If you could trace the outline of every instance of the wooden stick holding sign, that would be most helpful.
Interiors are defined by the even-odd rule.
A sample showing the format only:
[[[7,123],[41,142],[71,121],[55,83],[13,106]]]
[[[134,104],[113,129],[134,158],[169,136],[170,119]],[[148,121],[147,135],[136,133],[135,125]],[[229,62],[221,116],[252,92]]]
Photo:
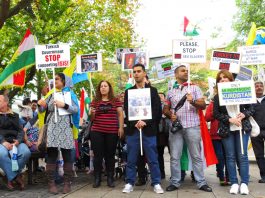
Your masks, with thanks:
[[[143,155],[143,150],[142,137],[142,128],[139,129],[140,141],[140,153],[142,157]]]
[[[56,94],[55,79],[55,68],[51,69],[53,70],[53,82],[54,96],[54,102],[56,99]],[[57,123],[57,107],[58,106],[54,105],[55,119],[55,123]]]
[[[242,127],[241,125],[239,130],[240,136],[240,140],[241,150],[241,154],[244,155],[243,144],[243,140],[242,131]],[[240,107],[241,106],[237,105],[237,109],[238,115],[240,112]]]
[[[191,82],[190,77],[190,66],[187,66],[188,72],[188,89],[187,90],[188,94],[191,94],[190,83]],[[188,102],[188,110],[190,110],[190,105]]]

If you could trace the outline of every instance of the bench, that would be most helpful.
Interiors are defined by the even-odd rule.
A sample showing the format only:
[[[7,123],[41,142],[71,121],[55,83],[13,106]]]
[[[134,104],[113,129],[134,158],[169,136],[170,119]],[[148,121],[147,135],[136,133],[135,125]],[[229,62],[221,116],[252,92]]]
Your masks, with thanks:
[[[40,151],[36,151],[31,153],[31,156],[27,164],[28,172],[28,183],[29,185],[33,184],[33,173],[35,173],[38,167],[38,162],[39,158],[43,158],[45,157],[45,153],[39,152]]]

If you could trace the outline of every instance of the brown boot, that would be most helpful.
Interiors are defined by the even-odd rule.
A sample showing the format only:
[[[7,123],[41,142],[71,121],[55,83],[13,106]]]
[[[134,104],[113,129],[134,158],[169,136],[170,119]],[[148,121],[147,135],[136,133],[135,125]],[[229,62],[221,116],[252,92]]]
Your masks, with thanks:
[[[72,167],[73,169],[73,164],[71,163],[65,163],[64,166],[64,181],[63,194],[67,194],[67,193],[71,192],[71,183],[73,172]]]
[[[56,169],[56,164],[46,164],[46,173],[48,180],[48,188],[50,189],[48,189],[51,194],[58,194],[58,190],[56,185],[55,182],[54,177],[54,173]]]

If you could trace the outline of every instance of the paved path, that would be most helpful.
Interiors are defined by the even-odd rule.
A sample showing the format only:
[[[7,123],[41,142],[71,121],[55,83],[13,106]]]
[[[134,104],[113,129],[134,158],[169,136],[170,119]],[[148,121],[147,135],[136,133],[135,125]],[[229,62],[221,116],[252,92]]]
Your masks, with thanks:
[[[229,187],[221,187],[216,177],[215,166],[212,166],[207,168],[205,172],[206,178],[209,184],[213,188],[213,192],[211,193],[204,192],[197,189],[196,184],[192,182],[188,172],[184,182],[179,190],[171,192],[166,192],[162,195],[158,195],[154,193],[149,181],[147,185],[140,187],[135,187],[133,192],[129,194],[124,194],[121,192],[123,188],[124,184],[122,179],[116,181],[116,187],[112,189],[107,186],[105,177],[103,180],[101,187],[97,189],[92,188],[93,179],[91,175],[87,175],[83,172],[78,172],[79,177],[75,179],[73,186],[73,191],[69,194],[65,195],[61,194],[54,196],[47,192],[47,186],[44,173],[38,173],[36,184],[27,186],[25,191],[12,191],[14,192],[7,191],[0,180],[0,198],[4,197],[13,198],[23,197],[28,198],[38,198],[47,197],[56,198],[60,197],[73,198],[96,198],[100,197],[109,198],[118,198],[122,197],[129,198],[154,198],[158,197],[175,198],[231,198],[243,197],[240,195],[229,195]],[[259,172],[256,163],[250,163],[250,181],[249,185],[250,193],[248,196],[243,196],[245,198],[265,198],[265,184],[258,184]],[[164,189],[169,185],[168,181],[170,173],[169,168],[169,156],[168,154],[165,155],[166,179],[162,181],[162,186]]]

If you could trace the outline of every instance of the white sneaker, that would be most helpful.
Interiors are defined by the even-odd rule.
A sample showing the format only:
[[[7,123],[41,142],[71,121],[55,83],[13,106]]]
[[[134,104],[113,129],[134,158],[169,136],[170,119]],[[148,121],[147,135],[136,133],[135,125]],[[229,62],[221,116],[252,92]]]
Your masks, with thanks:
[[[239,190],[239,185],[237,184],[233,184],[230,189],[230,194],[237,194]]]
[[[154,184],[154,192],[158,194],[163,194],[164,192],[164,191],[161,186],[160,184],[156,184],[155,186]]]
[[[249,194],[249,190],[247,185],[244,183],[242,183],[240,187],[240,191],[241,195],[248,195]]]
[[[128,183],[129,184],[126,184],[122,192],[125,193],[129,193],[133,191],[133,186],[132,185]]]

